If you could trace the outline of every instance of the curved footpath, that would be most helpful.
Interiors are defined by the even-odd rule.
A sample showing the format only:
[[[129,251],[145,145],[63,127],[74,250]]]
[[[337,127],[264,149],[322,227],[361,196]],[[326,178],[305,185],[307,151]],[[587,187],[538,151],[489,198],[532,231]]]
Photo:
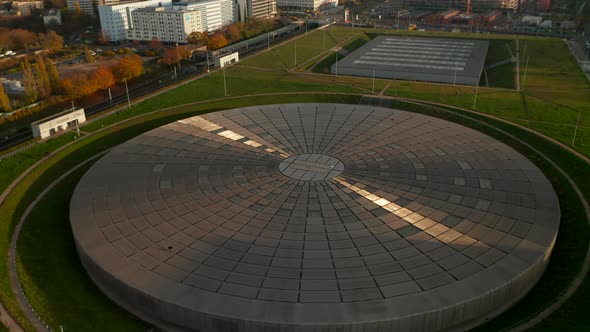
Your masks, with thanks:
[[[54,181],[30,204],[19,220],[12,235],[9,251],[9,271],[12,289],[22,310],[38,330],[43,331],[51,330],[37,317],[34,311],[29,305],[22,291],[17,275],[15,259],[16,255],[16,243],[23,224],[28,214],[34,207],[38,201],[58,183],[72,172],[91,160],[107,152],[105,151],[82,162]],[[590,247],[582,268],[566,291],[552,304],[512,329],[516,331],[521,331],[531,327],[541,321],[557,309],[572,296],[581,284],[590,268]],[[405,101],[424,106],[437,107],[437,106],[454,109],[485,116],[489,118],[507,123],[536,134],[552,142],[573,153],[590,165],[590,160],[571,148],[553,139],[527,128],[490,115],[467,109],[441,104],[412,99],[370,95],[366,97]],[[580,190],[568,175],[548,157],[524,141],[504,131],[486,123],[452,111],[448,109],[438,109],[446,112],[461,116],[494,129],[530,148],[545,159],[564,176],[576,192],[583,204],[589,221],[590,219],[590,207]],[[151,114],[165,111],[183,106],[188,106],[230,99],[264,96],[280,95],[319,94],[314,92],[293,92],[289,93],[270,93],[220,98],[178,105],[138,115],[107,126],[82,137],[90,136],[117,125]],[[31,166],[17,177],[11,184],[0,196],[0,205],[19,182],[35,168],[44,161],[77,141],[73,141],[54,151]],[[9,331],[21,332],[22,330],[11,317],[7,315],[0,303],[0,316],[4,322],[9,323]],[[352,95],[349,93],[321,93],[336,95]],[[121,107],[109,113],[109,115],[127,108]],[[143,98],[133,103],[140,102],[148,98]]]

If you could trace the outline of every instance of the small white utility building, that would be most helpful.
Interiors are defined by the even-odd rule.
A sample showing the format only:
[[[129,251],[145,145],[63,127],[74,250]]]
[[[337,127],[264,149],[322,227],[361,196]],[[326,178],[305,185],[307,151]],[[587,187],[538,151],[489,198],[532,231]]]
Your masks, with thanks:
[[[239,53],[237,52],[227,54],[218,56],[214,59],[215,65],[220,67],[221,68],[230,65],[239,61]]]
[[[71,129],[76,129],[78,125],[86,121],[85,113],[83,107],[73,111],[69,110],[51,116],[32,123],[31,124],[34,137],[46,138],[55,134]]]

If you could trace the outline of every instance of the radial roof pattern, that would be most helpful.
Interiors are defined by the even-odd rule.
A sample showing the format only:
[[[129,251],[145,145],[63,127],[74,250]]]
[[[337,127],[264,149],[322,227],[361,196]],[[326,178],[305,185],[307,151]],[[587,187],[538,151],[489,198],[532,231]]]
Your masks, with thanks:
[[[385,328],[412,326],[412,316],[423,323],[413,330],[440,329],[478,319],[522,296],[541,274],[555,239],[559,221],[559,206],[551,185],[535,166],[511,148],[483,134],[446,121],[402,111],[364,106],[324,104],[287,104],[235,109],[181,120],[143,134],[118,147],[95,164],[79,183],[71,203],[72,225],[83,261],[97,283],[118,301],[149,316],[157,322],[207,330],[209,318],[224,319],[242,327],[318,325],[331,327],[388,322]],[[136,292],[167,309],[145,309],[133,296]],[[462,311],[463,321],[455,316],[430,317],[426,315],[451,309]],[[187,312],[199,316],[199,320],[185,317]]]

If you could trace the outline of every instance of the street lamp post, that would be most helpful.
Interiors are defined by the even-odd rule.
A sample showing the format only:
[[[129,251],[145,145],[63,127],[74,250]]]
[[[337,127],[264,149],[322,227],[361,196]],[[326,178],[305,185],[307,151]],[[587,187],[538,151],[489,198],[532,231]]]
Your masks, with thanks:
[[[129,110],[131,108],[130,99],[128,87],[127,81],[126,77],[124,78],[126,90],[127,96],[128,106]]]
[[[224,87],[224,95],[226,96],[228,95],[227,92],[226,78],[225,73],[225,69],[223,69],[223,73]]]
[[[576,124],[572,141],[572,147],[574,147],[575,142],[578,128],[580,120],[581,115],[581,111],[578,111],[578,115]]]
[[[527,62],[526,62],[524,74],[522,86],[524,87],[524,85],[526,81],[526,79],[528,68],[529,58],[531,57],[527,57]]]

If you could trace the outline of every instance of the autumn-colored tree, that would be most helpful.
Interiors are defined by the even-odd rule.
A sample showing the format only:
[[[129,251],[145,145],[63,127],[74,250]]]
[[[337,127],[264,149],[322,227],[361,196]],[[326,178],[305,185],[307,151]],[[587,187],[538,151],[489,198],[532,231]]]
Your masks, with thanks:
[[[10,49],[14,48],[14,43],[12,37],[10,33],[10,29],[6,28],[0,28],[0,48],[6,49]]]
[[[74,11],[76,15],[80,15],[81,13],[81,9],[79,1],[75,0],[77,1],[74,1]]]
[[[91,53],[90,49],[86,46],[84,47],[85,59],[88,63],[96,61],[95,60],[95,56]]]
[[[166,49],[162,58],[163,62],[169,65],[171,65],[179,63],[182,59],[186,59],[189,55],[188,51],[182,46],[176,46],[178,47]]]
[[[5,112],[9,112],[12,110],[8,96],[6,93],[2,84],[0,84],[0,108]]]
[[[187,38],[188,43],[194,44],[198,46],[202,46],[207,45],[208,41],[208,35],[206,32],[202,32],[194,31],[195,32],[191,32]]]
[[[127,54],[113,67],[112,72],[117,82],[122,82],[126,79],[128,80],[132,79],[141,75],[143,69],[143,65],[141,59],[138,55],[134,54]]]
[[[228,41],[231,43],[235,42],[241,39],[242,35],[240,29],[241,22],[235,22],[237,23],[232,24],[227,27],[226,33]]]
[[[97,90],[97,86],[93,80],[88,78],[84,73],[77,73],[67,79],[63,80],[63,84],[65,91],[69,98],[77,99],[78,98],[89,95],[93,93]]]
[[[18,49],[22,49],[27,48],[35,43],[37,40],[35,33],[22,29],[14,29],[10,30],[10,34],[14,47]]]
[[[50,58],[46,58],[45,61],[46,69],[51,88],[52,93],[61,93],[63,92],[63,88],[61,80],[60,75],[54,63]]]
[[[112,72],[110,68],[102,66],[101,66],[93,73],[91,78],[94,82],[97,88],[97,89],[102,90],[106,89],[115,84],[115,79]]]
[[[34,66],[37,79],[37,84],[38,88],[39,96],[43,99],[47,97],[51,94],[51,86],[48,74],[46,69],[46,65],[42,57],[36,54],[35,59],[35,64]]]
[[[108,44],[108,40],[105,33],[102,31],[98,33],[97,42],[99,45],[104,45]]]
[[[33,102],[37,99],[39,95],[36,86],[35,77],[31,65],[27,56],[21,61],[21,68],[23,72],[23,83],[28,102]]]
[[[213,50],[221,48],[227,45],[228,43],[227,39],[226,38],[223,34],[224,33],[217,32],[216,33],[212,35],[209,39],[208,46],[209,49],[213,49]]]
[[[38,38],[42,47],[46,48],[53,51],[59,50],[63,48],[63,38],[54,31],[50,29],[47,33],[43,34],[39,34],[39,38]]]
[[[154,37],[148,44],[148,47],[155,50],[158,50],[162,48],[162,44],[161,43],[158,39]]]

